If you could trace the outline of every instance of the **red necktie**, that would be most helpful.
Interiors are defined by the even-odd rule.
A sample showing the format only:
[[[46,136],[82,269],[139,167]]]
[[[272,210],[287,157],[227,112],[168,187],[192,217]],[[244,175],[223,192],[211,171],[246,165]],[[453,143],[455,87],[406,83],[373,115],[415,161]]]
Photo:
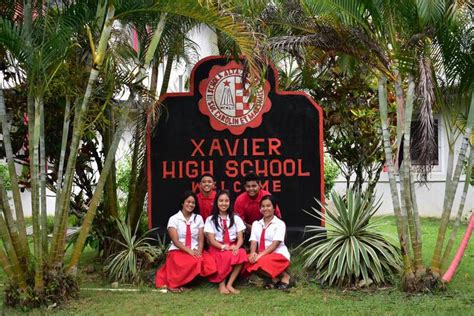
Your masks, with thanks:
[[[265,226],[262,230],[262,231],[259,244],[259,252],[260,252],[264,251],[266,247],[265,246],[265,232],[267,228],[272,224],[270,223],[265,229]]]
[[[223,241],[225,245],[230,245],[231,242],[230,239],[229,231],[228,231],[226,219],[222,219],[223,223],[224,237]]]
[[[186,247],[191,248],[191,229],[190,224],[186,224],[186,228],[185,245]]]

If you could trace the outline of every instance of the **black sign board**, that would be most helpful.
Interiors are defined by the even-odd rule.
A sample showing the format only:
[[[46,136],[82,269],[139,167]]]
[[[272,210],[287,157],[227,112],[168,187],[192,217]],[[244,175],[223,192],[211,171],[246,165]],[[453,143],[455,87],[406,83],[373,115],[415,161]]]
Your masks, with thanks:
[[[283,219],[286,223],[288,232],[302,232],[306,225],[320,225],[316,219],[301,210],[317,206],[313,198],[322,200],[324,195],[323,175],[322,108],[303,92],[279,91],[277,87],[277,73],[273,66],[269,68],[264,86],[250,96],[247,82],[242,82],[242,66],[234,61],[219,57],[210,57],[200,61],[194,68],[191,75],[190,93],[167,93],[162,101],[166,111],[148,138],[148,207],[150,227],[165,229],[169,217],[178,211],[180,198],[185,190],[197,190],[199,176],[204,173],[212,173],[217,181],[217,189],[229,189],[234,198],[244,190],[241,182],[246,173],[253,171],[262,178],[263,188],[274,194],[279,201]]]

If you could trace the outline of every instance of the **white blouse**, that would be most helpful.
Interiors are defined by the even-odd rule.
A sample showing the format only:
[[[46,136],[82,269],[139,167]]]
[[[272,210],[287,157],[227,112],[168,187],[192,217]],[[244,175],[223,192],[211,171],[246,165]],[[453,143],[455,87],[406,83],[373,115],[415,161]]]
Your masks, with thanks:
[[[186,238],[186,232],[187,224],[190,223],[191,233],[191,249],[198,249],[199,241],[198,242],[199,234],[199,229],[204,228],[204,222],[202,216],[198,214],[192,214],[188,222],[186,220],[181,210],[179,212],[169,218],[167,228],[173,227],[177,230],[178,236],[179,241],[185,244]],[[179,249],[172,241],[169,250],[175,250]]]
[[[273,241],[281,241],[277,247],[273,252],[278,253],[290,260],[290,254],[288,249],[284,243],[286,231],[286,227],[285,223],[276,216],[274,216],[271,222],[267,226],[265,233],[265,248],[269,247]],[[251,232],[250,241],[257,241],[257,250],[259,247],[260,239],[263,229],[265,226],[263,217],[261,220],[255,221],[253,222]]]
[[[224,237],[223,222],[220,215],[218,219],[219,231],[212,220],[212,216],[209,216],[206,220],[204,231],[206,233],[211,233],[215,235],[215,239],[219,242],[223,243]],[[226,223],[228,228],[230,240],[231,242],[235,242],[237,240],[238,232],[245,231],[246,227],[242,219],[238,216],[234,214],[234,225],[230,227],[230,218],[227,214],[226,219]]]

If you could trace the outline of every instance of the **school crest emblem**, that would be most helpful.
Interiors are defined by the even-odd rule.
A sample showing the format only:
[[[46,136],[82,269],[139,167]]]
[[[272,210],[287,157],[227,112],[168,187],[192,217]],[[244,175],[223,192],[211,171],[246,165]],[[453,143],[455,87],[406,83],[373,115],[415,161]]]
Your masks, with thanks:
[[[271,107],[271,103],[268,94],[270,87],[269,81],[265,80],[264,86],[258,88],[252,93],[250,93],[250,84],[247,78],[243,79],[243,69],[241,65],[234,61],[232,61],[224,66],[217,65],[212,67],[208,78],[202,81],[199,86],[199,90],[202,97],[199,102],[199,109],[201,113],[209,117],[210,124],[214,130],[221,131],[227,128],[233,135],[241,135],[247,127],[254,128],[260,126],[263,114],[269,111]]]

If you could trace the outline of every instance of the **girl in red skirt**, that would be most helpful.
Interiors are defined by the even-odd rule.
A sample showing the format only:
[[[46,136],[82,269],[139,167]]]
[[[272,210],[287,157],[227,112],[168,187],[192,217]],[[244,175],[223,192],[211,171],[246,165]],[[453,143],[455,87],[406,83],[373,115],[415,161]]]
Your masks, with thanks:
[[[260,205],[260,211],[264,217],[260,220],[253,222],[252,227],[250,241],[250,253],[248,257],[249,263],[246,267],[246,271],[250,273],[255,272],[271,278],[272,280],[268,287],[275,287],[283,290],[288,289],[290,281],[290,275],[286,272],[290,264],[290,255],[288,250],[284,243],[286,231],[286,226],[284,222],[274,215],[277,204],[275,199],[272,195],[267,195],[262,198]]]
[[[217,273],[209,278],[210,282],[219,283],[219,290],[221,294],[227,294],[231,293],[236,294],[241,293],[232,286],[240,272],[244,262],[247,262],[247,256],[245,250],[241,248],[243,241],[243,233],[246,227],[241,218],[233,214],[230,201],[230,192],[227,190],[223,190],[216,195],[213,206],[213,215],[207,218],[204,231],[207,235],[210,246],[209,253],[214,257],[217,264]]]
[[[199,213],[199,208],[196,195],[191,191],[186,191],[183,197],[181,210],[170,218],[167,227],[170,238],[172,242],[164,265],[157,271],[155,283],[157,288],[166,288],[173,292],[181,292],[187,289],[182,286],[192,281],[197,276],[207,277],[217,272],[216,261],[210,256],[208,252],[203,251],[204,239],[204,223],[201,215],[193,213],[194,210]]]

